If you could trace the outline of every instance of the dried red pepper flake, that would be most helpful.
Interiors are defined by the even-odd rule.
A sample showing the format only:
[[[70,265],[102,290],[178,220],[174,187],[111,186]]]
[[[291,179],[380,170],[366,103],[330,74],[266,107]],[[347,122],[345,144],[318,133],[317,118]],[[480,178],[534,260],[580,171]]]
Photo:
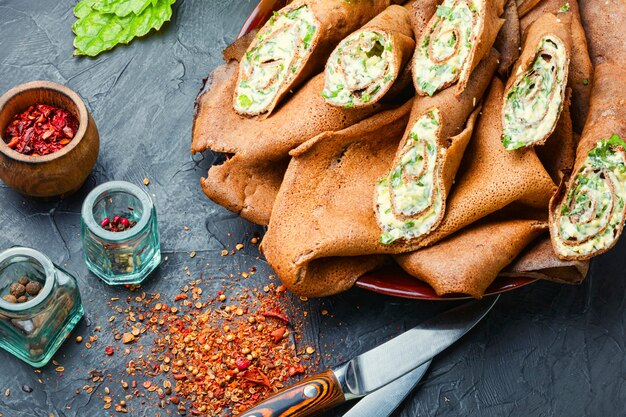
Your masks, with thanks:
[[[276,343],[280,342],[283,338],[286,332],[286,328],[285,327],[281,327],[271,332],[271,335],[273,339],[274,343]]]
[[[109,356],[113,355],[114,353],[114,348],[110,346],[106,346],[108,347],[105,347],[105,353]]]
[[[247,369],[251,364],[251,362],[245,358],[244,357],[240,357],[236,359],[235,364],[236,366],[239,371],[243,371]]]
[[[301,363],[297,363],[289,367],[289,368],[288,372],[290,377],[292,377],[296,375],[302,374],[306,371],[304,367]]]
[[[31,106],[23,112],[13,116],[4,133],[4,141],[10,148],[25,155],[42,156],[57,152],[72,141],[79,127],[79,121],[68,111],[58,107],[38,103]]]
[[[284,314],[274,310],[269,310],[271,311],[266,311],[262,313],[262,316],[267,317],[271,317],[276,318],[288,324],[290,321],[288,316]]]

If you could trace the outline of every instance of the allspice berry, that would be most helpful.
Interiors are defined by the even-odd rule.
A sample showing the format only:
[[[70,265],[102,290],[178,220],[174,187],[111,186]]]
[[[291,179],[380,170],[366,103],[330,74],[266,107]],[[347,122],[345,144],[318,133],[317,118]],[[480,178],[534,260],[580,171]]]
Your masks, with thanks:
[[[41,284],[37,281],[31,281],[26,285],[25,289],[28,294],[32,296],[34,296],[38,295],[41,290]]]
[[[18,283],[23,285],[26,286],[30,281],[30,280],[27,276],[23,275],[18,279]]]
[[[17,302],[20,303],[24,303],[28,301],[28,300],[27,296],[23,295],[17,299]]]
[[[20,297],[24,295],[26,291],[25,286],[21,284],[16,282],[17,283],[13,283],[10,287],[10,294],[14,296],[19,299]]]
[[[14,295],[10,295],[10,294],[2,297],[4,301],[6,301],[10,303],[17,303],[17,299]]]

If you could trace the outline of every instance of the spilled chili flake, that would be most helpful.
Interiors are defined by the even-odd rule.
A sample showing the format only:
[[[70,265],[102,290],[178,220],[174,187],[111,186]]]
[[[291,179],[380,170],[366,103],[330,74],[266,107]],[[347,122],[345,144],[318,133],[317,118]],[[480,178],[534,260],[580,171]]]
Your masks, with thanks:
[[[206,294],[199,285],[203,280],[195,280],[184,286],[167,300],[159,294],[128,297],[128,307],[123,309],[116,303],[113,308],[127,318],[110,322],[127,362],[125,373],[120,382],[124,390],[129,389],[129,384],[123,380],[131,380],[132,390],[126,391],[123,403],[108,395],[103,406],[121,412],[132,412],[133,398],[143,398],[149,391],[159,396],[155,406],[164,409],[171,407],[181,415],[204,416],[238,415],[282,388],[293,383],[313,365],[316,358],[306,353],[303,346],[298,352],[296,344],[300,337],[296,326],[282,308],[286,298],[284,289],[271,285],[262,292],[249,289],[218,291],[212,294]],[[151,344],[144,346],[136,339],[134,349],[128,349],[123,337],[130,332]],[[138,384],[134,378],[142,378]]]
[[[25,111],[14,116],[5,130],[4,141],[11,149],[26,155],[42,156],[57,152],[71,142],[77,132],[79,124],[77,119],[69,112],[61,108],[44,104],[36,104],[31,106]]]

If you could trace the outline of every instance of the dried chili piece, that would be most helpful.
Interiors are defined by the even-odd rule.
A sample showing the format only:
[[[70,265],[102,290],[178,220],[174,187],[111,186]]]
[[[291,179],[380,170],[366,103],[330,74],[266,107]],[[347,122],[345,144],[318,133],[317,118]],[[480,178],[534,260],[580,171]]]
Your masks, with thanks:
[[[3,139],[10,148],[20,153],[27,155],[42,156],[57,152],[71,142],[77,132],[79,125],[78,120],[68,111],[58,107],[38,103],[29,107],[25,112],[14,115],[6,129]]]

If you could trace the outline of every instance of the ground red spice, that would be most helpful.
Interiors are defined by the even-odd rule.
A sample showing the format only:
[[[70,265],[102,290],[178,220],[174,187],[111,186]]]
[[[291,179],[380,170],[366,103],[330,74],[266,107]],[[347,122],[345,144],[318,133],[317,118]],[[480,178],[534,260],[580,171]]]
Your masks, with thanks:
[[[77,132],[79,124],[77,119],[69,112],[61,108],[44,104],[36,104],[31,106],[25,111],[14,116],[5,130],[4,140],[11,149],[26,155],[41,156],[57,152],[71,142]]]
[[[271,284],[258,291],[248,289],[219,291],[214,294],[205,294],[199,285],[202,280],[195,280],[186,285],[168,301],[159,294],[128,297],[128,308],[122,308],[116,301],[112,307],[126,318],[121,322],[109,319],[122,355],[127,356],[126,373],[120,382],[126,394],[123,400],[117,401],[107,392],[104,398],[104,408],[121,413],[131,412],[134,398],[143,398],[149,391],[157,394],[156,407],[166,409],[170,406],[180,415],[205,416],[224,416],[237,415],[291,383],[306,373],[317,357],[306,352],[315,351],[310,347],[296,347],[298,329],[294,328],[282,307],[286,301],[285,288]],[[137,384],[136,377],[146,378],[145,382]],[[91,391],[92,385],[86,385],[83,390]]]

